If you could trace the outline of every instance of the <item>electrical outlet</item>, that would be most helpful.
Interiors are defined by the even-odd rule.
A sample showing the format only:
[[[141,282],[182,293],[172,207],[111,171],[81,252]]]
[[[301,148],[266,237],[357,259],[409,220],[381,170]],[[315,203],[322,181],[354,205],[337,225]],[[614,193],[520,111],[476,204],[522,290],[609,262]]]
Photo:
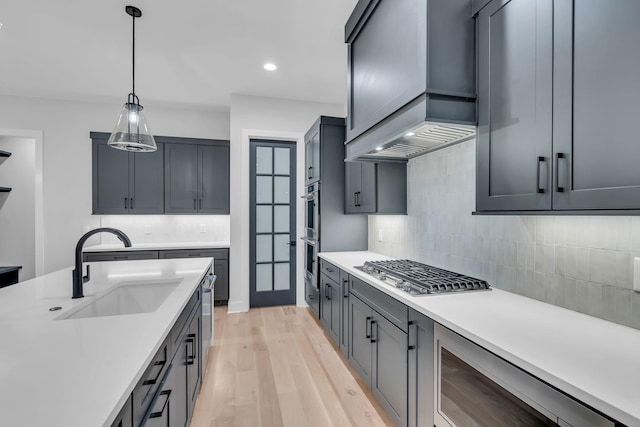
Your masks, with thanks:
[[[200,233],[205,234],[207,232],[206,228],[206,224],[200,224]]]
[[[146,224],[144,227],[144,234],[148,235],[152,233],[152,228],[150,224]]]
[[[640,292],[640,258],[636,257],[634,259],[633,280],[633,288],[636,292]]]
[[[383,242],[384,240],[384,236],[383,229],[378,229],[378,242]]]

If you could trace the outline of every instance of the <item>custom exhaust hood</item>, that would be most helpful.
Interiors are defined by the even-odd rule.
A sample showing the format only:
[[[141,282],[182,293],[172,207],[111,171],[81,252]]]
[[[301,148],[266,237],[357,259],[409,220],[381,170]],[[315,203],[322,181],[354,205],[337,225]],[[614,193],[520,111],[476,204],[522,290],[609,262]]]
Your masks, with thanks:
[[[345,41],[348,45],[349,56],[347,133],[345,155],[345,161],[404,161],[453,144],[474,138],[476,134],[475,21],[472,17],[472,0],[359,0],[345,27]]]

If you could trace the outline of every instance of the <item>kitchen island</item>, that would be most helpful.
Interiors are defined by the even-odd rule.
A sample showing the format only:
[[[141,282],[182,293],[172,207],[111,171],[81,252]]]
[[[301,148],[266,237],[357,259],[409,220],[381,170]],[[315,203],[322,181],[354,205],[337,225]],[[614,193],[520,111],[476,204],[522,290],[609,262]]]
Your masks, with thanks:
[[[91,263],[91,280],[84,284],[84,298],[72,300],[71,267],[0,290],[0,426],[61,426],[68,427],[109,426],[115,419],[192,296],[211,267],[212,258]],[[145,313],[64,319],[121,285],[150,285],[155,283],[164,286],[172,282],[172,289],[155,311]]]
[[[385,283],[355,267],[363,265],[367,261],[392,259],[374,252],[325,252],[318,255],[322,259],[418,312],[579,401],[628,426],[640,427],[640,356],[640,331],[494,288],[490,291],[470,292],[416,297]]]

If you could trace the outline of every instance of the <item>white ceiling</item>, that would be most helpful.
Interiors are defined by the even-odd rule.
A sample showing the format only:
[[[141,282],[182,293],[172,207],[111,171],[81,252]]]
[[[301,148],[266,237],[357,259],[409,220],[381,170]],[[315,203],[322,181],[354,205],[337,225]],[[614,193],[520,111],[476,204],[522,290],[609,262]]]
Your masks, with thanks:
[[[142,9],[143,16],[136,21],[136,92],[144,106],[147,101],[173,104],[184,104],[229,109],[230,93],[344,104],[346,100],[346,47],[343,41],[344,25],[357,0],[120,0],[7,0],[0,3],[0,94],[78,100],[125,100],[131,88],[131,19],[124,11],[125,5],[131,4]],[[278,71],[268,72],[262,68],[268,60],[278,64]]]

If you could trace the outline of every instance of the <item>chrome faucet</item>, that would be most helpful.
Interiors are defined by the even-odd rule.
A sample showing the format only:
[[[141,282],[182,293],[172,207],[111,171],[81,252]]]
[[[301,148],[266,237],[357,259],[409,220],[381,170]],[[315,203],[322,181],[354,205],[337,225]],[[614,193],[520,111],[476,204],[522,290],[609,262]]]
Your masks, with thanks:
[[[111,233],[115,235],[123,242],[125,247],[131,247],[131,242],[127,235],[118,229],[110,228],[99,228],[90,231],[82,236],[76,245],[75,254],[75,268],[72,273],[73,277],[73,299],[84,297],[83,292],[83,284],[89,281],[90,277],[90,270],[88,265],[87,267],[87,275],[83,277],[83,247],[86,241],[92,236],[98,233],[105,232]]]

